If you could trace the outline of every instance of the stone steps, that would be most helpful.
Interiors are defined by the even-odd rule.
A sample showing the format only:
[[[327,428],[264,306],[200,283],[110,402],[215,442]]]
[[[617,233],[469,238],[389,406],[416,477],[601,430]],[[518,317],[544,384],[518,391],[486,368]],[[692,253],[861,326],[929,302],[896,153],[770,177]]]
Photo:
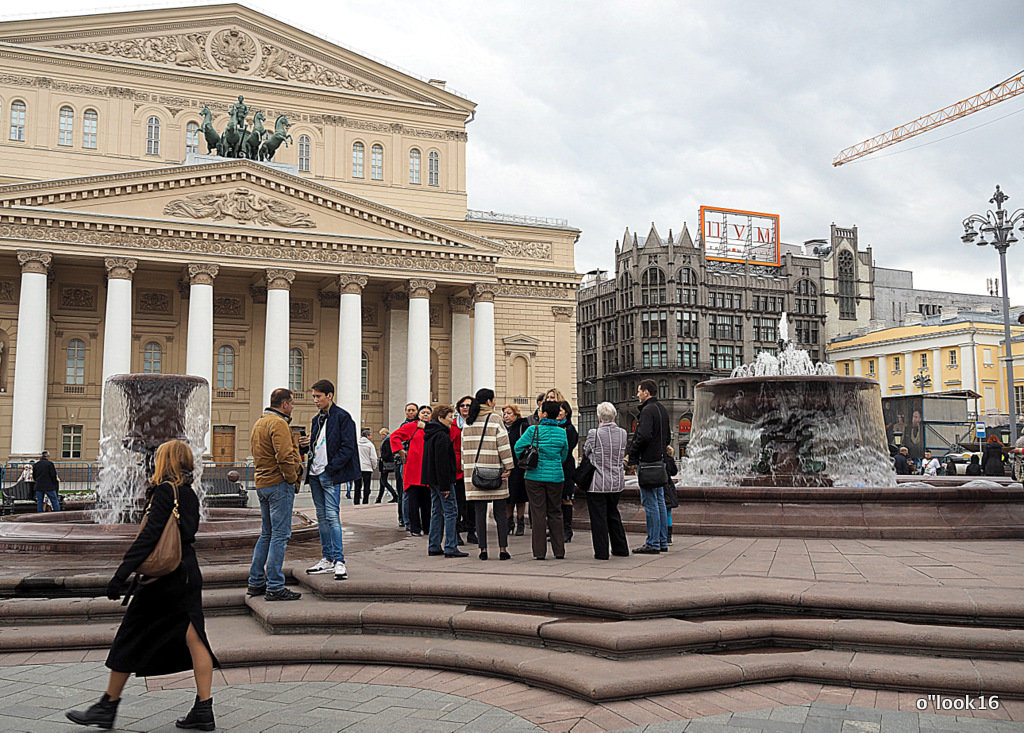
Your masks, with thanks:
[[[125,610],[120,601],[111,601],[104,596],[94,597],[39,598],[12,598],[4,600],[0,607],[0,629],[10,626],[30,626],[58,624],[75,624],[97,622],[108,622],[119,623]],[[243,594],[233,587],[204,588],[203,607],[205,615],[248,614]]]

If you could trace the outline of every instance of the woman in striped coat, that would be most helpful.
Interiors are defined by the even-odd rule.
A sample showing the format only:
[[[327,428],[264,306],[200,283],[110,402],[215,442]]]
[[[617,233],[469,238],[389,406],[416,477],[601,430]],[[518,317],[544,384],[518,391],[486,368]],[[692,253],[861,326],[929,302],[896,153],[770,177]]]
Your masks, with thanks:
[[[507,549],[508,525],[506,503],[509,494],[507,480],[514,465],[513,455],[508,436],[500,414],[494,412],[495,394],[493,390],[485,388],[477,391],[471,405],[462,434],[462,457],[463,471],[466,478],[466,501],[475,509],[476,531],[481,560],[487,560],[487,517],[488,501],[493,505],[493,513],[497,527],[497,537],[501,560],[511,559]],[[472,476],[477,466],[502,469],[502,483],[499,489],[488,491],[473,485]]]
[[[623,461],[626,449],[626,431],[615,424],[616,409],[610,402],[602,402],[597,406],[598,428],[589,430],[582,453],[588,456],[595,469],[591,485],[587,493],[587,500],[595,558],[602,560],[609,560],[609,539],[613,556],[629,556],[629,550],[626,535],[617,505],[624,486]]]

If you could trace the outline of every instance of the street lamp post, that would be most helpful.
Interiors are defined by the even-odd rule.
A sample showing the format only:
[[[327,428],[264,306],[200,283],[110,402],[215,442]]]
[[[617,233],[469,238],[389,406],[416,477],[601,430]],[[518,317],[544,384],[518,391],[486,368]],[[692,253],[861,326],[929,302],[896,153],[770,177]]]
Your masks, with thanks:
[[[999,253],[1002,284],[1002,294],[1005,352],[1005,357],[1011,444],[1015,443],[1018,438],[1014,400],[1014,383],[1006,263],[1005,257],[1008,247],[1018,241],[1012,229],[1019,224],[1024,234],[1024,209],[1018,209],[1010,215],[1001,205],[1009,198],[997,185],[993,196],[988,202],[996,205],[996,211],[988,210],[985,215],[973,214],[963,220],[964,233],[961,239],[966,244],[974,243],[978,246],[993,245]]]

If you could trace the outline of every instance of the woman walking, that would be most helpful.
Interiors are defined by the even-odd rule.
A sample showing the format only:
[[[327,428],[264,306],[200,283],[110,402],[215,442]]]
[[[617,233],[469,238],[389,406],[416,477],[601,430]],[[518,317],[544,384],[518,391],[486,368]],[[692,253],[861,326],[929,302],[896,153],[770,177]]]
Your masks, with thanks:
[[[202,578],[193,546],[199,523],[199,503],[192,487],[193,454],[183,441],[173,440],[161,444],[156,452],[154,473],[150,480],[146,526],[131,545],[107,587],[107,595],[112,601],[121,598],[130,575],[147,559],[158,543],[167,523],[177,520],[181,536],[181,564],[170,574],[133,583],[128,595],[135,591],[108,654],[106,666],[111,670],[106,691],[99,701],[84,711],[68,711],[65,717],[78,724],[112,728],[122,691],[131,673],[145,677],[193,670],[197,692],[194,705],[186,716],[175,721],[178,728],[212,731],[215,727],[211,691],[213,668],[219,666],[206,637],[202,605]]]
[[[395,472],[395,459],[388,440],[389,432],[386,428],[381,428],[379,434],[381,441],[378,461],[379,479],[379,490],[376,499],[376,503],[381,503],[385,490],[391,495],[391,502],[399,503],[397,492],[388,481],[388,476]],[[399,510],[399,518],[401,521],[401,510]]]
[[[488,560],[487,520],[488,502],[492,505],[496,526],[500,560],[511,559],[507,549],[508,528],[506,502],[509,495],[507,480],[513,466],[513,456],[507,432],[499,415],[494,412],[495,394],[491,389],[484,388],[477,391],[470,405],[462,435],[462,454],[464,475],[469,478],[466,484],[467,499],[474,508],[476,532],[480,560]],[[491,489],[473,484],[474,472],[480,469],[501,469],[501,480],[496,488]]]
[[[544,416],[538,425],[528,427],[515,445],[516,452],[522,454],[531,444],[535,444],[538,452],[537,466],[525,470],[525,481],[530,510],[533,555],[536,560],[546,559],[547,541],[544,534],[549,533],[552,550],[556,559],[564,558],[564,530],[562,517],[563,463],[568,453],[568,444],[565,430],[559,426],[557,419],[561,409],[559,403],[552,401],[544,401],[541,412]]]
[[[416,420],[407,422],[393,432],[389,438],[392,450],[403,458],[403,479],[404,489],[408,498],[408,517],[409,531],[412,536],[421,536],[430,529],[430,506],[429,489],[421,479],[423,458],[424,430],[431,417],[431,408],[426,404],[419,408]],[[409,444],[407,450],[403,443]]]
[[[624,487],[624,462],[627,438],[626,431],[616,424],[616,408],[609,402],[601,402],[596,409],[599,424],[597,428],[589,430],[583,448],[584,455],[588,457],[595,468],[591,485],[586,495],[595,559],[609,560],[609,540],[611,545],[611,554],[618,556],[629,556],[629,550],[626,535],[618,508],[618,503]]]
[[[360,504],[360,493],[363,504],[369,504],[371,489],[372,472],[377,460],[377,455],[375,447],[369,437],[371,433],[370,428],[363,428],[357,443],[357,448],[359,453],[360,477],[356,483],[355,505]]]
[[[523,536],[525,531],[525,510],[527,502],[524,473],[524,469],[518,466],[519,455],[513,450],[514,465],[508,479],[509,495],[507,502],[507,515],[510,536],[513,532],[517,536]],[[527,419],[523,418],[517,406],[509,402],[502,409],[502,417],[509,439],[510,445],[514,446],[529,424]]]

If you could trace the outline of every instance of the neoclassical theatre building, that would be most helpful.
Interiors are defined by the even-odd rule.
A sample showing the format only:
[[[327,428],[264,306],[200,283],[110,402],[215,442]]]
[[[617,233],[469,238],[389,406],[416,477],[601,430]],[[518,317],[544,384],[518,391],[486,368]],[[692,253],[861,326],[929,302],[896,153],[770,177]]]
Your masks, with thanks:
[[[475,104],[437,80],[420,80],[237,4],[0,23],[0,427],[9,428],[0,456],[31,456],[46,448],[58,459],[93,460],[98,452],[102,383],[108,375],[130,372],[200,375],[211,381],[213,457],[221,462],[246,459],[250,429],[273,388],[287,385],[298,392],[296,423],[313,415],[309,385],[323,376],[339,384],[338,399],[367,428],[397,425],[406,402],[451,401],[480,386],[494,386],[499,399],[532,409],[532,395],[553,385],[575,394],[575,243],[580,233],[564,221],[468,210],[466,147]],[[259,124],[283,142],[269,162],[214,154],[206,133],[227,137],[229,114],[250,132]]]

